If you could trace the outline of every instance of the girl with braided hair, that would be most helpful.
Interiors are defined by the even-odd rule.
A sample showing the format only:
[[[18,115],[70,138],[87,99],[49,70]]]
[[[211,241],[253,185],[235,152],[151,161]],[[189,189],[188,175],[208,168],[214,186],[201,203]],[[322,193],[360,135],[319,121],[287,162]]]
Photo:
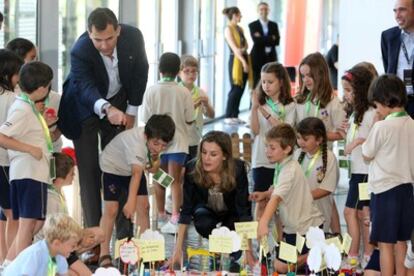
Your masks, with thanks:
[[[368,165],[363,159],[361,146],[368,135],[375,121],[375,110],[370,104],[368,100],[368,93],[369,87],[374,78],[373,74],[366,66],[356,65],[345,73],[342,77],[342,86],[344,90],[344,98],[347,103],[347,108],[349,116],[349,121],[343,124],[344,134],[346,141],[345,154],[349,155],[349,170],[351,175],[349,183],[349,187],[348,194],[345,206],[344,215],[347,225],[348,231],[352,238],[351,246],[348,257],[348,264],[358,264],[359,260],[360,236],[362,236],[364,247],[364,255],[360,259],[361,267],[364,268],[368,261],[372,253],[373,247],[369,242],[369,223],[364,223],[364,220],[369,221],[369,200],[359,200],[359,184],[368,182]]]
[[[339,179],[339,171],[336,158],[332,152],[328,148],[328,142],[326,129],[324,123],[319,119],[315,117],[308,117],[297,124],[297,142],[300,148],[295,152],[295,156],[300,164],[310,187],[313,198],[317,206],[322,213],[325,219],[324,228],[324,233],[330,233],[332,213],[337,208],[333,208],[334,202],[332,194],[335,190]]]

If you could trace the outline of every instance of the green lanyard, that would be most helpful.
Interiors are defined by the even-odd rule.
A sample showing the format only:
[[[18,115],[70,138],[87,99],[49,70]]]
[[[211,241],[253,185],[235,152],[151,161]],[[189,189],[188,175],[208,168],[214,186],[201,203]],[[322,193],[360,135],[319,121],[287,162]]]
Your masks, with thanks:
[[[59,197],[62,208],[67,215],[68,211],[67,207],[66,202],[63,196],[54,186],[55,185],[48,185],[48,187],[47,188],[52,191],[56,193]]]
[[[290,161],[292,159],[290,158],[287,160],[286,161],[284,165],[283,163],[283,165],[280,163],[276,163],[275,167],[275,171],[273,181],[273,186],[276,187],[278,186],[279,177],[280,173],[286,163]]]
[[[45,137],[48,150],[51,153],[53,153],[53,144],[49,129],[47,124],[44,118],[40,112],[36,109],[34,102],[30,99],[26,93],[21,92],[19,96],[17,98],[22,100],[27,103],[32,107],[32,109],[40,123],[42,127]]]
[[[306,99],[305,108],[306,116],[309,117],[309,115],[311,107],[311,103],[312,103],[310,99],[310,96],[312,95],[309,94]],[[318,99],[314,115],[314,117],[319,117],[318,115],[320,107],[320,102]]]
[[[354,119],[354,114],[353,112],[350,118],[351,124],[350,140],[347,142],[349,142],[353,141],[358,130],[358,125],[354,123],[355,117]]]
[[[57,265],[55,259],[56,258],[53,258],[49,256],[48,264],[48,268],[47,275],[50,276],[56,276],[57,272]]]
[[[266,103],[271,109],[279,118],[282,122],[284,122],[286,114],[286,112],[284,107],[281,103],[280,106],[280,111],[279,109],[279,105],[275,104],[271,98],[266,98]]]
[[[308,178],[315,165],[316,162],[320,156],[321,152],[321,151],[322,150],[318,149],[317,153],[314,155],[308,165],[306,170],[305,171],[305,176]]]
[[[391,118],[397,117],[401,117],[406,116],[409,114],[405,111],[398,111],[400,112],[396,112],[390,113],[390,114],[386,116],[385,120],[387,120]]]
[[[164,82],[171,82],[175,81],[175,77],[161,77],[161,81]]]

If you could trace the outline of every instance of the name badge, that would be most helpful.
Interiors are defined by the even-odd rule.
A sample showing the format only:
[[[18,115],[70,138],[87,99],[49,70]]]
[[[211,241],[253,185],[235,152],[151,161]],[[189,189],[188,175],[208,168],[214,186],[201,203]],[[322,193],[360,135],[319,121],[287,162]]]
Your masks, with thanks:
[[[413,95],[414,93],[413,89],[412,74],[412,70],[410,69],[405,69],[403,72],[403,80],[406,87],[406,91],[407,95]]]

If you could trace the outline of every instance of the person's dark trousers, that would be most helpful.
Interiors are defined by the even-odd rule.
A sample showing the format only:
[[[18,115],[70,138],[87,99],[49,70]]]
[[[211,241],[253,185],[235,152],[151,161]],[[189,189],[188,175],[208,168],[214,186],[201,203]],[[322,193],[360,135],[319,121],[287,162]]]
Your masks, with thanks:
[[[193,214],[194,224],[196,231],[203,237],[208,239],[210,234],[212,233],[213,229],[217,228],[217,224],[221,222],[221,226],[225,226],[231,230],[235,230],[234,222],[238,220],[231,213],[227,212],[220,214],[215,213],[214,211],[203,205],[200,205],[195,208],[195,210]],[[234,260],[238,260],[241,255],[241,251],[232,252],[231,256]]]
[[[90,227],[99,226],[102,211],[101,184],[101,171],[99,165],[99,141],[98,134],[100,138],[100,144],[102,149],[119,133],[124,129],[123,127],[111,125],[106,118],[100,119],[95,115],[82,122],[82,130],[80,138],[73,141],[77,158],[79,175],[81,202],[84,216],[84,223],[86,227]],[[117,94],[109,100],[110,104],[121,110],[126,110],[126,94],[122,89]],[[117,230],[119,228],[117,224]]]
[[[234,56],[233,54],[230,55],[229,64],[229,77],[231,85],[231,89],[228,95],[226,110],[225,117],[228,118],[237,118],[239,114],[239,107],[240,103],[245,87],[248,75],[246,74],[248,73],[243,73],[243,83],[241,86],[233,84],[232,73],[232,68],[233,64]]]
[[[255,58],[252,56],[252,63],[253,75],[253,79],[254,83],[253,88],[256,88],[260,80],[261,76],[261,69],[266,63],[278,61],[275,55],[263,55],[265,56],[261,59]]]
[[[406,110],[409,115],[414,119],[414,96],[410,96],[412,95],[408,96],[408,102],[407,100]]]

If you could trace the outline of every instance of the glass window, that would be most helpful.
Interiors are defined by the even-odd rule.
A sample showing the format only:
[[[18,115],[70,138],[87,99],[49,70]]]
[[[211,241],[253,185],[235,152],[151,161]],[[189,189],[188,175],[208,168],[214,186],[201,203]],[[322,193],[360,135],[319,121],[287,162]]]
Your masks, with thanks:
[[[29,0],[11,0],[7,1],[0,1],[0,11],[2,11],[4,18],[2,29],[0,33],[0,45],[5,45],[9,41],[17,37],[22,37],[27,39],[31,41],[35,44],[37,44],[37,1]]]
[[[70,50],[77,39],[81,34],[87,30],[87,18],[91,11],[98,7],[109,7],[115,14],[118,18],[119,10],[119,0],[61,0],[59,3],[59,22],[60,26],[59,39],[59,69],[58,76],[59,88],[70,71]]]

